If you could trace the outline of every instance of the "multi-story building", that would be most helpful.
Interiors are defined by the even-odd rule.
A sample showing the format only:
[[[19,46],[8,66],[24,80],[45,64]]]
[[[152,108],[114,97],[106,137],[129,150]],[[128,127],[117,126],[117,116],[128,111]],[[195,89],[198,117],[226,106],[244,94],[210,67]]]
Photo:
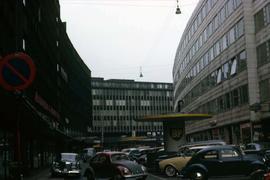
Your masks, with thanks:
[[[91,127],[91,73],[74,48],[66,33],[65,25],[60,18],[60,8],[58,0],[42,1],[44,0],[1,0],[0,7],[0,61],[8,55],[19,52],[23,52],[29,55],[35,64],[36,70],[36,76],[33,82],[27,89],[19,91],[9,91],[5,89],[0,84],[0,118],[2,122],[0,126],[0,179],[7,179],[12,176],[12,165],[22,164],[24,174],[26,175],[29,170],[49,165],[52,161],[53,154],[58,151],[69,151],[74,143],[79,148],[80,143],[75,138],[87,135],[87,127]],[[17,75],[13,70],[7,76],[11,77],[11,82],[15,82],[13,77]],[[10,66],[19,67],[20,64],[11,64]],[[2,71],[0,77],[8,74]],[[20,173],[18,169],[13,172]]]
[[[186,136],[188,141],[204,140],[209,139],[223,139],[229,143],[244,143],[252,141],[270,141],[269,117],[270,119],[269,107],[270,97],[269,93],[270,83],[270,0],[201,0],[194,11],[185,29],[178,47],[173,68],[174,96],[174,111],[189,113],[193,112],[198,113],[208,113],[213,115],[212,118],[201,121],[186,123]]]
[[[94,135],[101,137],[103,136],[105,142],[112,142],[119,141],[119,138],[124,135],[129,136],[145,136],[149,133],[157,136],[162,134],[163,130],[162,122],[148,122],[144,123],[135,121],[135,120],[145,116],[162,114],[172,112],[172,83],[146,82],[139,82],[132,80],[125,80],[117,79],[105,80],[102,78],[92,78],[92,86],[93,110],[92,108],[93,116],[93,127],[92,131]]]

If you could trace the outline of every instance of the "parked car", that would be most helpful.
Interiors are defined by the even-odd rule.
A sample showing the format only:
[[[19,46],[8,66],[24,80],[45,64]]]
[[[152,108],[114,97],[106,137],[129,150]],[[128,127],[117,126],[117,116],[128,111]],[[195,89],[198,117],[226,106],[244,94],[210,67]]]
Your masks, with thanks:
[[[166,151],[163,149],[160,150],[155,152],[151,152],[147,154],[147,158],[146,167],[149,169],[147,170],[158,171],[159,169],[159,162],[165,159],[169,159],[170,158],[175,157],[177,156],[177,152],[175,151]]]
[[[84,162],[86,162],[93,157],[96,153],[95,148],[84,148],[83,151],[82,158]]]
[[[77,153],[60,153],[59,156],[58,154],[52,164],[51,169],[51,176],[66,175],[71,175],[80,176],[81,172],[80,162],[79,161],[79,157]]]
[[[130,160],[128,156],[125,153],[121,152],[100,152],[102,153],[97,153],[90,161],[89,165],[90,165],[86,170],[84,176],[86,176],[88,180],[92,180],[96,178],[111,178],[116,180],[121,179],[141,179],[143,180],[147,178],[146,168],[143,166],[135,162]]]
[[[187,163],[191,158],[193,154],[204,148],[208,147],[210,146],[197,146],[193,147],[190,147],[180,151],[177,154],[177,156],[163,160],[159,162],[159,167],[161,172],[165,173],[168,177],[172,177],[178,174],[181,170]]]
[[[255,179],[262,179],[264,174],[267,170],[267,168],[263,161],[259,156],[255,155],[247,155],[242,152],[238,147],[234,146],[230,146],[226,145],[227,146],[214,146],[207,148],[203,149],[194,155],[191,159],[186,165],[180,172],[180,176],[186,178],[195,179],[199,179],[204,180],[210,177],[218,177],[235,176],[239,177],[240,176],[250,176]]]
[[[255,143],[250,143],[245,146],[244,150],[245,154],[255,154],[259,155],[263,158],[264,158],[268,167],[270,167],[270,143],[268,142],[257,142]]]

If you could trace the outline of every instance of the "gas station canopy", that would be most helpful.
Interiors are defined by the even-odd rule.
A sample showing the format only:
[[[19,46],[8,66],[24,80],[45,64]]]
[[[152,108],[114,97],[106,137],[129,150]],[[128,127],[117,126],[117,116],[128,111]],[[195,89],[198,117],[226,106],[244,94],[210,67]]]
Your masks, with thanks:
[[[147,116],[140,119],[135,120],[141,122],[165,122],[163,121],[170,122],[180,121],[191,120],[199,120],[209,118],[213,117],[212,116],[208,114],[195,114],[177,113],[171,113],[173,114],[168,114],[152,116]]]

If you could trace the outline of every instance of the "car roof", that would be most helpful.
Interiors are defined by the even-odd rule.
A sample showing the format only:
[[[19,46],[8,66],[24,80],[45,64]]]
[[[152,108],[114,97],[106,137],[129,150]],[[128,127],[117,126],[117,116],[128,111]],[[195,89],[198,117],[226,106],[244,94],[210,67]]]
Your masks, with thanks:
[[[117,151],[110,151],[106,152],[100,152],[96,154],[100,154],[111,155],[116,154],[122,154],[126,155],[126,153]]]
[[[79,154],[75,153],[59,153],[62,155],[74,155],[74,156]]]
[[[182,145],[181,145],[177,147],[182,148],[194,146],[210,145],[226,145],[226,142],[225,142],[221,140],[209,140],[207,141],[200,141],[192,142]]]
[[[216,146],[210,146],[199,151],[198,153],[202,153],[210,150],[214,150],[229,149],[235,149],[235,146],[229,145],[218,145]]]

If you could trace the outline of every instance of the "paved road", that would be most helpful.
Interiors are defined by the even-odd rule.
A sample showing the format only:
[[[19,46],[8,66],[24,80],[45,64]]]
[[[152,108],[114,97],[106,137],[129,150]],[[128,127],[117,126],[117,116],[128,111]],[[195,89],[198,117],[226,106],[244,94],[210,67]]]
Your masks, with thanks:
[[[22,180],[72,180],[86,180],[86,178],[81,176],[82,177],[52,177],[51,178],[49,169],[46,169],[39,174],[34,177],[30,178],[25,178]],[[166,175],[160,174],[154,174],[150,173],[147,178],[147,180],[181,180],[181,178],[177,177],[170,178],[165,176]],[[247,180],[247,178],[218,178],[216,179],[208,179],[211,180]],[[81,168],[82,166],[82,172],[84,172],[86,167],[87,167],[87,164],[82,163]],[[104,179],[97,179],[100,180],[106,180]]]

